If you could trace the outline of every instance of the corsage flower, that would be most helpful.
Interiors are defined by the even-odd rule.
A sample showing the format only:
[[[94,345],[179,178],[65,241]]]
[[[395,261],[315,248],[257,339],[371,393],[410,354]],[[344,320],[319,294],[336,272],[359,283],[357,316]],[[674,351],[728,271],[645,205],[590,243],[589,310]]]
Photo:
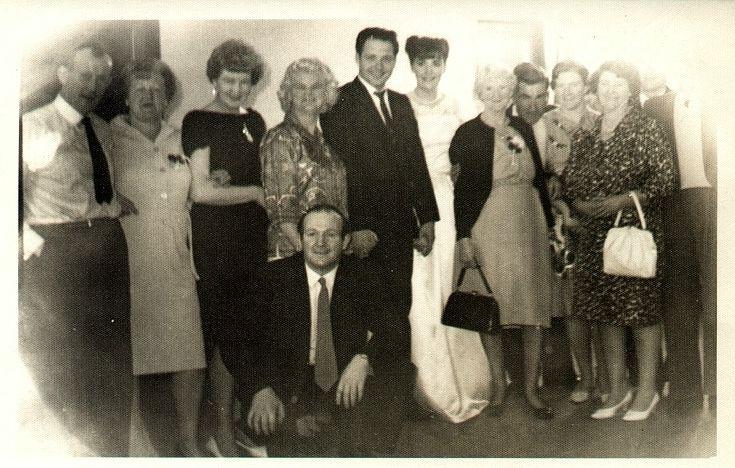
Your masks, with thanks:
[[[505,138],[508,148],[512,151],[517,154],[521,153],[525,146],[523,139],[516,135],[512,136],[508,136]]]

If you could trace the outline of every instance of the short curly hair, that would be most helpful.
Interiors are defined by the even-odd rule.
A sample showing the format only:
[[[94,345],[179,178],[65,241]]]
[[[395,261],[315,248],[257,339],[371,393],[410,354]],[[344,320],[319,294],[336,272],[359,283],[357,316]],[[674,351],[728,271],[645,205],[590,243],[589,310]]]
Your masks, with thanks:
[[[331,70],[327,65],[317,58],[301,58],[289,64],[286,70],[277,93],[278,98],[280,102],[282,110],[288,114],[293,104],[293,88],[298,73],[307,73],[316,75],[321,83],[325,85],[325,101],[322,107],[319,111],[320,114],[329,110],[335,103],[338,97],[338,83]]]
[[[125,67],[123,75],[123,86],[124,96],[128,96],[133,79],[148,79],[155,75],[160,75],[163,80],[166,99],[170,102],[175,95],[177,90],[176,79],[174,74],[170,67],[162,61],[157,59],[135,59]]]
[[[412,65],[415,59],[425,59],[439,57],[441,57],[445,62],[448,57],[449,49],[449,45],[446,39],[441,38],[421,37],[413,35],[408,38],[405,45],[405,50]]]
[[[612,73],[626,81],[631,95],[629,100],[633,105],[640,106],[641,79],[638,70],[635,66],[628,62],[621,60],[611,60],[603,63],[593,74],[590,83],[592,92],[597,93],[599,79],[602,74],[607,71]]]
[[[560,74],[567,72],[574,72],[578,74],[585,85],[588,82],[589,72],[587,68],[576,61],[570,60],[566,60],[559,62],[553,67],[551,77],[551,88],[556,89],[556,82]]]
[[[230,39],[217,46],[212,52],[207,62],[206,71],[207,78],[211,81],[215,80],[219,77],[223,70],[234,72],[241,72],[250,73],[251,81],[251,85],[256,85],[262,77],[263,71],[263,61],[260,55],[250,46],[243,41],[238,39]]]

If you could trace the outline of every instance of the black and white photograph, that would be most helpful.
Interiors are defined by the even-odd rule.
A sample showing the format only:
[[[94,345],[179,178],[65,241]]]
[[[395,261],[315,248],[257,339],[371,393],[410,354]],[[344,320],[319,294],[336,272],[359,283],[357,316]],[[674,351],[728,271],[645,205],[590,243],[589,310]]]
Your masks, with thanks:
[[[9,217],[5,257],[7,328],[10,453],[20,460],[71,464],[90,457],[156,464],[172,458],[280,458],[287,463],[327,463],[413,464],[426,457],[474,467],[487,459],[528,459],[533,462],[692,463],[723,467],[731,457],[733,318],[732,264],[733,141],[735,4],[724,1],[540,1],[420,0],[103,2],[7,2],[3,56],[10,65],[6,88],[4,199]]]

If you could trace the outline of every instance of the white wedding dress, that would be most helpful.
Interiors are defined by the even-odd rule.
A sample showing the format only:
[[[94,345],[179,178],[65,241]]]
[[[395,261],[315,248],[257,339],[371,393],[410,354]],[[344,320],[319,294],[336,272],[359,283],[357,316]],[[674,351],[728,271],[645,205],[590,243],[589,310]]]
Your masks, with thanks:
[[[435,242],[431,253],[426,258],[414,250],[412,285],[412,305],[409,317],[411,326],[412,360],[417,368],[416,400],[454,423],[464,421],[480,413],[487,406],[490,380],[487,360],[478,333],[445,326],[440,323],[443,308],[453,288],[456,236],[453,201],[453,185],[450,174],[451,167],[448,155],[449,145],[455,131],[461,122],[455,100],[440,94],[436,101],[428,104],[419,102],[413,93],[408,93],[418,122],[420,134],[441,220],[435,224]]]

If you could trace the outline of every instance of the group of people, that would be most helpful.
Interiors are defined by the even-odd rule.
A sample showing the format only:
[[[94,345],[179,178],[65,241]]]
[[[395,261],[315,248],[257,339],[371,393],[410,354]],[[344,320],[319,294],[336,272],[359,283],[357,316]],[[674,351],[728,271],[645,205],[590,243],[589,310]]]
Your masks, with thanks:
[[[659,401],[658,372],[664,320],[671,395],[690,403],[701,389],[696,354],[696,318],[704,321],[706,391],[714,399],[714,306],[711,287],[714,183],[701,148],[696,161],[690,134],[683,135],[671,106],[652,98],[640,107],[641,79],[635,67],[620,61],[605,62],[590,78],[587,68],[570,60],[555,65],[550,81],[541,68],[526,62],[510,70],[495,65],[478,69],[473,94],[485,109],[463,124],[456,101],[438,90],[450,50],[446,39],[411,36],[405,46],[417,86],[407,96],[386,88],[400,48],[395,32],[375,27],[361,30],[355,43],[358,77],[340,88],[330,68],[317,58],[301,58],[288,66],[277,93],[285,119],[269,130],[259,112],[245,106],[265,67],[260,55],[241,40],[229,39],[215,48],[205,66],[214,97],[204,108],[187,113],[180,131],[165,120],[176,89],[175,75],[161,60],[135,60],[126,68],[124,93],[129,111],[108,124],[91,113],[110,83],[111,59],[97,43],[80,44],[58,69],[61,91],[53,102],[22,116],[23,240],[20,328],[20,351],[46,402],[74,436],[99,455],[127,455],[133,378],[169,373],[181,456],[201,456],[200,417],[205,390],[215,416],[212,433],[205,446],[215,456],[237,456],[239,444],[248,450],[308,445],[307,453],[327,447],[340,456],[392,456],[407,413],[431,412],[457,423],[483,413],[501,416],[508,382],[501,335],[441,326],[441,316],[459,269],[481,269],[498,303],[502,327],[522,328],[523,388],[531,412],[540,419],[554,418],[554,408],[540,397],[542,334],[553,316],[564,316],[579,379],[569,398],[578,403],[600,397],[592,418],[646,419]],[[602,244],[619,210],[624,224],[638,225],[633,193],[641,203],[659,249],[659,274],[650,279],[607,275],[602,270]],[[661,281],[679,285],[698,271],[701,289],[688,284],[689,302],[674,301]],[[627,368],[625,328],[633,328],[637,370]],[[692,269],[670,252],[697,247]],[[556,265],[554,245],[573,252]],[[670,242],[666,229],[668,216],[677,220]],[[707,210],[707,234],[702,234],[701,210]],[[669,317],[667,304],[680,308],[676,319]],[[549,83],[557,105],[549,106]],[[672,193],[687,201],[669,203]]]

